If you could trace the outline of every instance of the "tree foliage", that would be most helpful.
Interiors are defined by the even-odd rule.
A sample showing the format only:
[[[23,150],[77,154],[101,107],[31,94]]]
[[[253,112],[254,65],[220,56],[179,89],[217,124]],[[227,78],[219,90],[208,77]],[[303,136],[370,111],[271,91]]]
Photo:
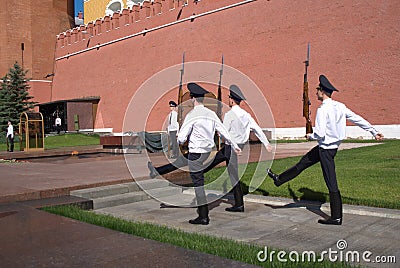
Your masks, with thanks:
[[[29,79],[26,78],[27,71],[23,70],[19,64],[16,61],[12,68],[10,68],[8,73],[3,77],[1,79],[2,81],[0,85],[0,129],[3,130],[7,127],[7,122],[10,120],[15,126],[19,121],[20,113],[33,109],[35,102],[31,101],[33,97],[29,95],[28,91],[30,87],[28,83]]]

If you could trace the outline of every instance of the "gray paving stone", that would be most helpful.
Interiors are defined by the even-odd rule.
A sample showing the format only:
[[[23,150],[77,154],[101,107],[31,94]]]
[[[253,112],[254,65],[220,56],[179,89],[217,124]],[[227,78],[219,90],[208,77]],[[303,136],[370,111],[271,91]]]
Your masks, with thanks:
[[[398,219],[348,214],[344,214],[344,226],[335,226],[321,225],[316,222],[320,218],[320,212],[311,210],[301,206],[275,209],[265,204],[246,202],[245,213],[231,213],[223,210],[231,205],[226,199],[210,205],[210,224],[206,226],[195,226],[188,223],[189,219],[196,217],[196,211],[192,208],[160,208],[160,203],[154,200],[145,201],[102,210],[95,210],[99,213],[107,212],[115,216],[133,221],[148,222],[182,230],[188,232],[193,232],[236,240],[237,241],[256,244],[262,247],[266,247],[300,252],[307,251],[314,251],[319,254],[329,249],[337,250],[337,241],[344,239],[348,244],[348,250],[363,252],[367,250],[373,252],[374,256],[382,255],[399,257],[400,240],[398,232],[400,223]],[[376,267],[376,263],[361,263],[367,266]],[[384,267],[397,267],[394,263]],[[378,208],[376,213],[380,215]],[[393,210],[394,215],[398,212]]]

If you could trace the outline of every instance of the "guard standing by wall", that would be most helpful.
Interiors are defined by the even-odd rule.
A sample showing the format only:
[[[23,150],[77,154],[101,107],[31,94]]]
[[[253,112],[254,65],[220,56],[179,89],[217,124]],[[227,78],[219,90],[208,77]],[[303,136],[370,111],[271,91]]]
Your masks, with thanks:
[[[177,133],[179,129],[178,119],[177,106],[176,102],[171,100],[169,103],[169,108],[170,106],[171,112],[169,113],[168,122],[168,126],[167,128],[169,136],[171,143],[171,150],[172,152],[170,157],[173,158],[177,158],[179,154],[179,147],[177,141]]]
[[[57,133],[58,134],[60,134],[61,126],[61,120],[59,116],[57,115],[56,119],[55,120],[55,125]]]
[[[9,144],[9,152],[13,152],[14,148],[14,133],[13,126],[11,122],[12,121],[8,121],[7,136],[7,137]]]

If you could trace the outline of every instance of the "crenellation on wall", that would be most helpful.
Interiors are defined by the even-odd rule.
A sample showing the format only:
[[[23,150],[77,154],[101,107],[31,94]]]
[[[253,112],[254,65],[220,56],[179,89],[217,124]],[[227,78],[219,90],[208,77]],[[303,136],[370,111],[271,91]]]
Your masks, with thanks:
[[[120,27],[120,23],[119,20],[122,14],[117,12],[115,13],[114,13],[111,19],[111,28],[114,29],[118,29]]]
[[[102,19],[98,19],[95,21],[94,28],[94,36],[102,34],[102,27],[103,21]]]
[[[65,35],[66,36],[65,40],[66,38],[66,44],[65,42],[64,46],[68,46],[71,45],[71,32],[72,31],[68,30]]]
[[[64,47],[64,43],[65,35],[64,33],[57,35],[57,49],[59,49],[63,47]]]
[[[78,36],[79,38],[78,33],[78,28],[75,28],[72,30],[73,42],[76,43],[79,41]]]
[[[124,23],[124,26],[128,26],[130,23],[130,16],[131,10],[126,8],[122,10],[121,15],[122,16],[121,21],[122,22]]]
[[[155,16],[156,15],[162,14],[162,4],[161,2],[163,1],[159,0],[155,0],[153,5],[154,5]]]
[[[133,19],[132,22],[136,22],[140,21],[139,11],[140,9],[140,5],[139,5],[136,4],[132,6]]]
[[[89,38],[93,36],[94,36],[94,24],[93,22],[89,22],[86,27],[87,31],[89,35]]]
[[[111,17],[109,16],[105,16],[103,19],[104,23],[103,23],[105,27],[104,27],[106,32],[109,32],[111,29]]]
[[[139,4],[135,4],[130,8],[124,8],[121,12],[116,12],[111,16],[106,15],[104,17],[64,32],[57,35],[57,55],[60,56],[72,53],[82,47],[80,43],[84,41],[88,38],[95,38],[96,36],[103,35],[100,44],[109,41],[115,38],[115,34],[111,34],[112,31],[123,27],[132,32],[134,30],[141,31],[149,28],[148,24],[157,25],[157,21],[160,24],[172,22],[175,16],[161,19],[162,15],[167,15],[177,9],[180,9],[180,14],[183,8],[196,7],[198,6],[191,1],[183,0],[147,0]],[[161,18],[159,19],[151,19],[154,17]],[[179,20],[183,18],[175,18]],[[192,13],[185,13],[191,15]]]
[[[150,18],[151,16],[151,7],[152,3],[151,2],[147,0],[147,1],[142,2],[141,11],[144,16],[144,18]]]
[[[173,10],[175,8],[174,5],[174,0],[165,0],[165,1],[168,6],[168,10]]]
[[[80,25],[78,31],[79,41],[83,41],[86,40],[88,34],[86,30],[86,27],[84,25]]]

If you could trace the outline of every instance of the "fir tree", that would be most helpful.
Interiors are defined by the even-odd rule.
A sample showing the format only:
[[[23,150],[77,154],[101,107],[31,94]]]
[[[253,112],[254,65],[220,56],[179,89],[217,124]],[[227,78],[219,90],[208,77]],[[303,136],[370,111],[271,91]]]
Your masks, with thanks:
[[[34,107],[35,102],[31,101],[33,97],[29,95],[28,91],[30,87],[28,83],[29,79],[26,78],[27,71],[24,71],[18,63],[16,62],[13,67],[9,69],[9,71],[2,79],[0,93],[0,129],[4,131],[7,127],[7,123],[10,119],[14,126],[19,122],[20,114],[29,110]]]

